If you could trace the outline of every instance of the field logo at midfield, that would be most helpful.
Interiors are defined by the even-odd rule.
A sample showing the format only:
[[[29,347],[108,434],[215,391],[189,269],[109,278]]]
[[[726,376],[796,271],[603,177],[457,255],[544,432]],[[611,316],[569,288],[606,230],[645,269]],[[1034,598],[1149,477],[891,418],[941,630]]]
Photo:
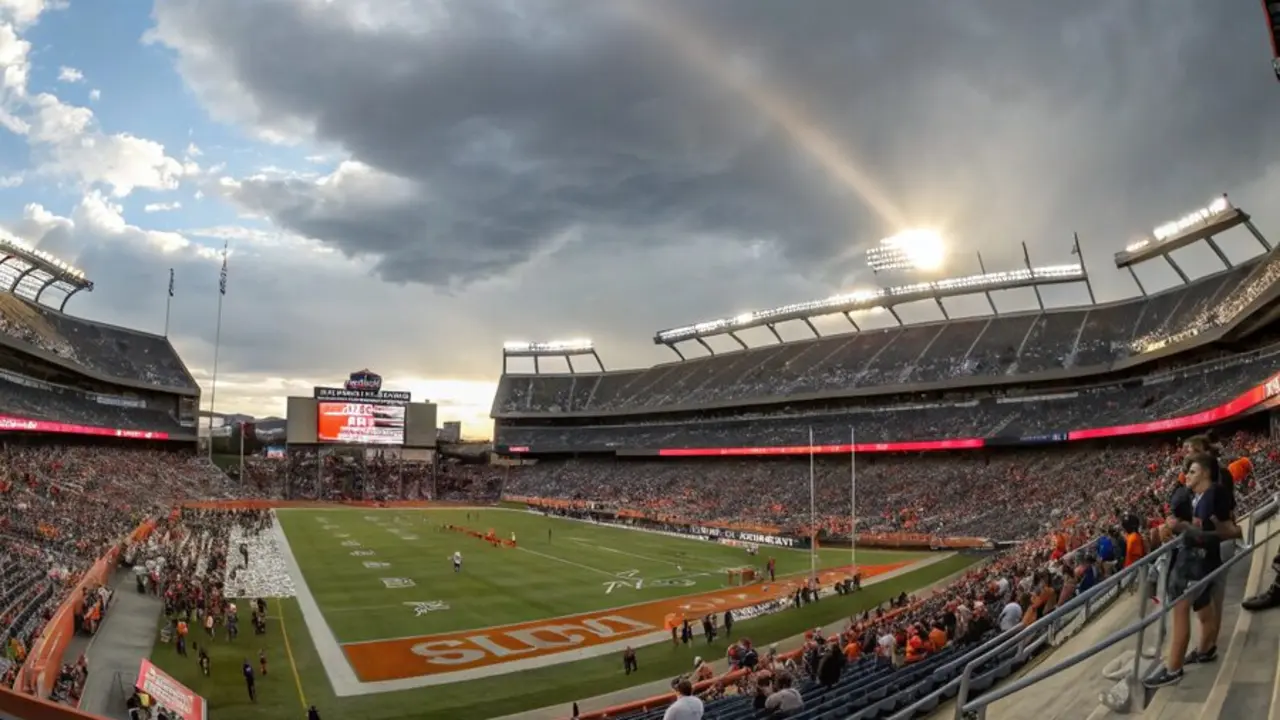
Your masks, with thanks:
[[[351,556],[360,557],[364,557],[371,556],[375,555],[375,551],[366,549],[360,549],[354,550],[350,553]]]
[[[667,623],[682,616],[695,618],[712,611],[737,610],[791,600],[791,586],[782,582],[658,600],[560,618],[539,620],[488,628],[386,640],[347,643],[341,647],[360,682],[367,683],[433,677],[429,685],[474,677],[470,671],[485,667],[490,674],[534,668],[527,661],[554,664],[621,651],[625,645],[641,646],[670,639]],[[909,562],[860,567],[865,579],[902,568]],[[605,585],[632,587],[642,582],[638,579],[620,578]],[[822,571],[823,582],[830,582],[845,576],[842,571]],[[684,587],[685,578],[666,579],[667,587]],[[404,603],[420,614],[437,610],[419,610],[418,603]],[[469,674],[450,677],[454,672]]]
[[[447,602],[435,600],[433,601],[406,602],[403,604],[410,607],[414,610],[416,618],[434,612],[449,610],[450,606]]]
[[[380,578],[387,589],[398,589],[415,587],[415,582],[409,578]]]

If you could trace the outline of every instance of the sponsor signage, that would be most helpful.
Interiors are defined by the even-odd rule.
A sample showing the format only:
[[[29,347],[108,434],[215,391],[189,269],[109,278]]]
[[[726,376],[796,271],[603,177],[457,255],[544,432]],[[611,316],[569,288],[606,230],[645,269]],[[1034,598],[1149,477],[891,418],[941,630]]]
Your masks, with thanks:
[[[152,664],[149,660],[143,659],[135,686],[152,697],[158,704],[172,713],[176,713],[184,720],[206,720],[207,716],[206,700]]]
[[[374,400],[386,403],[407,403],[411,401],[411,393],[406,391],[382,391],[382,376],[365,369],[351,373],[342,387],[314,387],[314,398],[318,400],[337,400],[341,401],[364,400]]]
[[[685,530],[690,534],[702,536],[721,541],[751,543],[776,547],[795,548],[803,547],[804,543],[796,538],[723,528],[700,526],[686,526]]]
[[[0,431],[39,432],[104,436],[133,439],[145,439],[166,440],[170,436],[165,432],[110,428],[21,418],[7,415],[0,415]]]

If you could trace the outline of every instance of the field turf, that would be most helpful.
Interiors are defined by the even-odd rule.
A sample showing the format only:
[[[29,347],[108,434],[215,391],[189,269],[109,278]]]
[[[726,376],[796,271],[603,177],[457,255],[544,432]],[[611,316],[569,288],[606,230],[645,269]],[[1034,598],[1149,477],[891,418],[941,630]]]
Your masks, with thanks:
[[[763,547],[755,560],[737,547],[501,510],[378,510],[336,509],[279,511],[278,516],[308,585],[338,642],[349,643],[492,627],[717,590],[726,586],[725,568],[776,557],[779,576],[807,570],[809,552]],[[269,602],[274,621],[265,637],[244,633],[232,644],[221,638],[212,644],[213,676],[200,677],[193,659],[180,659],[171,646],[157,644],[151,659],[210,700],[213,716],[250,720],[302,716],[304,707],[314,702],[325,717],[395,720],[414,718],[488,718],[588,697],[687,671],[693,656],[707,651],[701,638],[689,647],[661,643],[639,649],[640,673],[627,677],[614,654],[504,675],[397,692],[337,698],[333,693],[296,599]],[[849,615],[952,574],[974,560],[959,556],[869,586],[861,593],[747,621],[738,630],[762,645]],[[271,660],[271,675],[258,681],[259,702],[250,704],[238,668],[244,658],[255,659],[261,647]],[[440,529],[446,522],[517,539],[519,548],[495,548],[477,538]],[[928,554],[858,550],[860,566],[918,561]],[[822,549],[818,559],[823,568],[849,565],[849,549]],[[455,550],[464,554],[464,571],[455,575],[449,558]],[[431,601],[438,610],[417,613],[411,604]],[[722,658],[726,641],[718,639],[709,655]]]

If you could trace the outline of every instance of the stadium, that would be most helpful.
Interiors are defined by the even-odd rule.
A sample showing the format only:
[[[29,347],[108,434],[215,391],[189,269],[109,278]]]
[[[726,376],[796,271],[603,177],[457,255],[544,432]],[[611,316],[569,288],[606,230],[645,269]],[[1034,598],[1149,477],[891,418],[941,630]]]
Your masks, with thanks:
[[[0,717],[32,720],[137,716],[142,707],[185,719],[298,717],[314,706],[328,718],[661,718],[680,693],[701,697],[708,718],[747,718],[777,695],[795,718],[909,718],[977,712],[1002,717],[1045,716],[1045,703],[1081,707],[1081,717],[1192,702],[1241,718],[1254,700],[1233,691],[1236,668],[1275,669],[1280,623],[1237,610],[1241,597],[1257,594],[1277,542],[1269,524],[1280,484],[1277,406],[1280,401],[1280,255],[1244,210],[1221,196],[1115,253],[1116,268],[1163,261],[1183,282],[1116,302],[1047,308],[1038,288],[1072,282],[1093,288],[1077,242],[1071,264],[1048,265],[922,281],[895,276],[920,269],[919,236],[890,238],[867,255],[884,287],[660,331],[653,338],[679,359],[638,370],[606,370],[592,341],[507,342],[493,406],[495,445],[480,458],[461,458],[438,442],[436,405],[392,388],[368,368],[306,397],[288,397],[285,442],[220,468],[197,435],[200,388],[167,338],[77,318],[70,298],[94,289],[82,271],[16,240],[6,241],[0,311],[4,456],[0,613],[5,640]],[[1149,690],[1170,626],[1167,553],[1180,544],[1160,533],[1186,441],[1200,437],[1229,461],[1247,540],[1223,573],[1226,597],[1223,674],[1170,702],[1174,689]],[[1191,278],[1172,253],[1200,242],[1222,263]],[[985,295],[991,314],[950,318],[944,298]],[[994,297],[1012,288],[1034,291],[1036,310],[1002,313]],[[1245,262],[1229,261],[1217,238],[1236,232],[1255,248]],[[937,305],[941,320],[902,323],[898,311],[911,303]],[[815,317],[845,318],[847,332],[820,335]],[[814,337],[784,342],[779,324],[804,324]],[[1112,559],[1109,548],[1133,548],[1121,528],[1149,553]],[[741,333],[764,328],[777,342],[751,347]],[[738,349],[719,353],[707,339],[729,337]]]

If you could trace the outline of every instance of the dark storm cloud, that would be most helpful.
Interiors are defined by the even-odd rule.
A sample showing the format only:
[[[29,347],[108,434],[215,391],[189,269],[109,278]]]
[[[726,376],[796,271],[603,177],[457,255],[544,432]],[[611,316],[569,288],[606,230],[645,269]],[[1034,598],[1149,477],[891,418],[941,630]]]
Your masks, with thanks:
[[[226,192],[238,204],[353,256],[378,257],[377,271],[388,281],[447,285],[503,274],[576,229],[593,245],[644,239],[657,250],[695,234],[775,243],[794,269],[829,281],[846,276],[849,248],[895,230],[779,126],[619,3],[548,1],[492,2],[412,3],[387,3],[385,30],[375,22],[354,26],[337,7],[359,6],[378,16],[379,3],[314,3],[301,0],[157,0],[157,37],[178,52],[188,81],[215,107],[265,128],[305,128],[386,176],[355,193],[298,179],[250,178]],[[1159,219],[1257,179],[1280,151],[1275,90],[1257,9],[1184,0],[1048,3],[941,0],[911,3],[726,1],[642,3],[635,6],[662,9],[677,27],[696,29],[721,62],[776,89],[843,147],[910,219],[934,220],[998,253],[1022,240],[1062,249],[1072,228],[1092,233],[1108,250]]]

